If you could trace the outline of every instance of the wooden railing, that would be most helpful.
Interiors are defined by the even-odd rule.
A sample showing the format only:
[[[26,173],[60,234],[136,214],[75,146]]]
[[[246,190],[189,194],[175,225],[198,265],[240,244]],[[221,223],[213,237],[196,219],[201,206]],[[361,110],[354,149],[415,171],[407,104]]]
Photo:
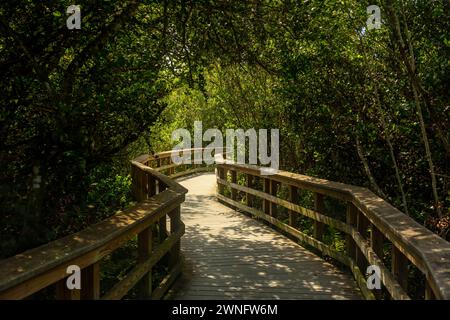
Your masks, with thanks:
[[[0,299],[20,299],[25,298],[45,288],[54,289],[56,299],[120,299],[138,284],[139,297],[157,299],[163,296],[181,270],[180,253],[180,239],[184,232],[184,226],[180,217],[180,205],[184,201],[187,190],[160,172],[148,166],[154,157],[142,156],[132,161],[133,192],[139,204],[77,233],[24,252],[10,258],[0,261]],[[100,263],[102,259],[132,239],[137,237],[137,261],[134,267],[104,295],[100,296]],[[69,290],[66,284],[67,268],[73,264],[81,268],[81,289]],[[157,286],[152,286],[152,268],[159,263],[164,264],[168,271]],[[167,225],[167,215],[170,219],[169,229]]]
[[[186,149],[171,151],[167,151],[151,155],[144,155],[143,158],[147,159],[149,166],[173,179],[186,175],[202,172],[215,170],[213,165],[207,165],[202,161],[194,162],[195,154],[202,156],[205,151],[215,155],[216,152],[224,155],[225,148],[192,148],[190,149]],[[190,163],[177,164],[173,162],[172,156],[173,154],[182,155],[184,156],[189,154],[191,158]]]
[[[365,188],[348,185],[282,171],[275,174],[262,176],[260,167],[237,164],[229,161],[217,165],[218,200],[265,221],[274,227],[324,255],[332,258],[349,267],[353,274],[364,296],[369,299],[384,298],[401,299],[409,299],[408,284],[416,286],[419,279],[408,278],[415,267],[423,276],[424,299],[450,299],[450,243],[436,235]],[[368,265],[374,265],[380,267],[382,290],[368,290],[365,272]],[[345,250],[339,250],[324,239],[330,234],[342,233]],[[337,205],[329,205],[330,201],[339,202],[344,208],[342,215],[327,208]],[[299,204],[300,194],[302,199],[313,199],[311,207],[307,208]],[[310,230],[301,230],[306,222],[310,222]]]
[[[218,200],[270,223],[277,229],[349,267],[365,297],[369,299],[380,298],[387,294],[394,299],[408,299],[409,267],[416,267],[424,276],[424,298],[429,299],[450,299],[450,244],[366,189],[282,171],[272,175],[261,175],[261,167],[237,164],[227,160],[217,165]],[[180,206],[187,190],[171,179],[196,172],[211,170],[211,166],[199,164],[173,164],[171,156],[173,152],[165,152],[154,155],[144,155],[132,161],[133,192],[139,204],[106,220],[77,233],[7,259],[0,261],[0,299],[22,299],[48,287],[55,287],[57,299],[120,299],[135,286],[139,286],[139,297],[156,299],[162,297],[180,272],[180,239],[184,232],[184,226],[180,217]],[[131,271],[108,292],[100,297],[100,260],[134,237],[138,238],[138,261]],[[367,265],[377,265],[381,272],[382,290],[368,290],[365,274]],[[82,281],[81,290],[69,290],[66,285],[67,269],[71,265],[80,266]],[[345,237],[345,250],[338,250],[326,242],[327,228],[343,233]],[[168,273],[156,287],[152,287],[152,268],[159,262],[167,265]],[[328,209],[326,204],[332,198],[346,206],[344,218]],[[313,209],[300,205],[300,192],[310,192],[313,198]],[[310,233],[300,228],[300,219],[311,220],[312,229]],[[205,149],[188,149],[183,152],[201,152]],[[167,215],[170,219],[167,227]]]

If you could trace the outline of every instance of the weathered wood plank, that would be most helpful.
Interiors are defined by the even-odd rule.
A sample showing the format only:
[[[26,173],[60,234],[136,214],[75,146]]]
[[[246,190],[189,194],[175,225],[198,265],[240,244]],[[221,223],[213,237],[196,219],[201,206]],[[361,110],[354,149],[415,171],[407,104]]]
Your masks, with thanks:
[[[220,298],[227,299],[232,297],[238,299],[250,297],[257,299],[284,297],[282,298],[319,299],[361,299],[358,289],[350,274],[344,273],[273,229],[231,209],[215,201],[209,195],[215,182],[215,176],[206,174],[181,181],[183,185],[189,188],[190,192],[187,196],[187,201],[182,207],[182,217],[188,231],[183,238],[182,251],[185,258],[185,268],[181,279],[174,289],[174,299],[184,299],[209,296],[209,299]],[[233,207],[239,205],[238,209],[247,208],[254,214],[258,211],[258,217],[274,222],[276,218],[237,201],[229,203]],[[302,239],[321,245],[318,241],[302,233]],[[296,232],[295,228],[285,225],[288,231]],[[327,247],[324,243],[322,249],[327,252]],[[224,197],[220,199],[233,201]]]
[[[438,299],[450,299],[450,269],[448,261],[450,261],[450,244],[446,241],[422,226],[411,218],[400,211],[365,188],[343,184],[279,170],[276,174],[272,175],[271,179],[290,185],[294,185],[302,189],[320,193],[340,200],[352,202],[383,234],[393,244],[417,267],[425,274],[430,275],[429,284]],[[236,164],[229,161],[218,165],[224,168],[237,169],[241,172],[255,175],[259,175],[260,170],[259,166]]]

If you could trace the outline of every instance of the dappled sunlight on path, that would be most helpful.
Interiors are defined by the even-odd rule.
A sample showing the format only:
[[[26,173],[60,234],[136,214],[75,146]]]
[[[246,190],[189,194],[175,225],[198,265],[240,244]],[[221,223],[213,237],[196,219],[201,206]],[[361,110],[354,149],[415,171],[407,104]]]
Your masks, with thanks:
[[[215,196],[216,177],[213,172],[180,179],[180,183],[189,190],[182,208],[182,219],[186,225],[186,233],[182,239],[182,251],[185,261],[183,275],[173,291],[175,299],[362,299],[351,275],[343,272],[267,226],[217,202]]]

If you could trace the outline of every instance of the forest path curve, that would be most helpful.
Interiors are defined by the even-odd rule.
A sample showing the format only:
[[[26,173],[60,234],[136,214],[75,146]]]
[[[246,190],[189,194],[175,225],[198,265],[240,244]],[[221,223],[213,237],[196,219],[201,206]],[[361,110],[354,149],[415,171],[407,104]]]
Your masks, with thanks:
[[[171,291],[170,298],[183,300],[190,299],[340,299],[358,299],[362,298],[355,282],[350,274],[343,272],[328,262],[265,225],[216,201],[216,177],[214,173],[205,173],[178,179],[178,182],[189,190],[182,208],[182,219],[186,226],[186,232],[181,241],[181,248],[184,261],[183,273]]]

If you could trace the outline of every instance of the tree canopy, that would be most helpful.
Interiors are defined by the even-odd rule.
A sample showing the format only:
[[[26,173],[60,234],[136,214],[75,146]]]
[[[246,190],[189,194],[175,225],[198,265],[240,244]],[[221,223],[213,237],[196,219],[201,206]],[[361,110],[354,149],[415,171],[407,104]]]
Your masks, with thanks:
[[[103,218],[130,201],[127,161],[133,154],[167,150],[173,146],[170,133],[177,128],[192,128],[194,120],[200,120],[209,128],[279,128],[281,133],[280,153],[283,169],[368,187],[376,193],[444,237],[449,237],[450,142],[449,61],[450,35],[449,2],[444,0],[348,1],[231,1],[227,0],[175,1],[77,1],[81,9],[81,30],[69,30],[66,25],[68,0],[24,1],[19,7],[15,1],[5,0],[0,3],[0,105],[1,217],[0,253],[6,256],[77,230]],[[378,29],[366,29],[367,7],[372,4],[381,7],[382,26]]]

